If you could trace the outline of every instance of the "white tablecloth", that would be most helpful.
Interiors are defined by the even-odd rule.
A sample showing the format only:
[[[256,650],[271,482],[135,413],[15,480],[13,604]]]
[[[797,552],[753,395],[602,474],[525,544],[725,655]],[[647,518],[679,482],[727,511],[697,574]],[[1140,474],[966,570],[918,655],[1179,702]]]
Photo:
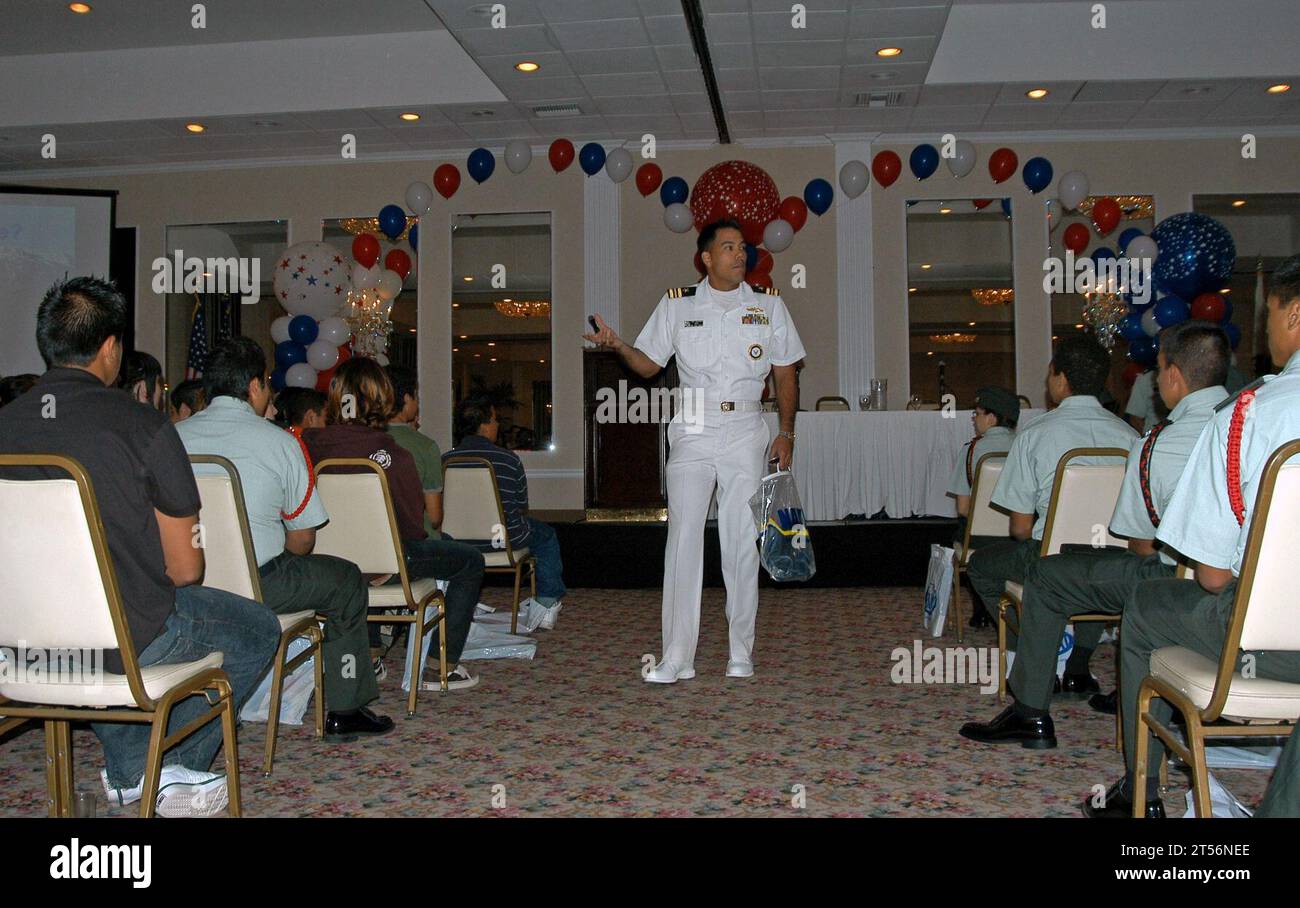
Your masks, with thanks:
[[[945,493],[960,447],[974,435],[970,411],[957,411],[947,416],[941,411],[811,411],[798,413],[793,471],[807,520],[813,521],[840,520],[851,514],[872,516],[884,509],[888,517],[901,518],[925,515],[956,517],[955,500]],[[763,414],[774,434],[779,426],[777,413]],[[1021,410],[1020,426],[1044,411]]]

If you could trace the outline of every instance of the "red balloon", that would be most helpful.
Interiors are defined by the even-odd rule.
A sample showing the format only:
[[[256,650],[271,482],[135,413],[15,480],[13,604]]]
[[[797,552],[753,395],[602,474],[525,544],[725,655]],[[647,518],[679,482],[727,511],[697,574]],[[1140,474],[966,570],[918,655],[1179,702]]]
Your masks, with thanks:
[[[1226,310],[1225,303],[1222,296],[1215,292],[1206,292],[1195,297],[1191,304],[1190,311],[1192,319],[1203,320],[1218,322],[1223,318]]]
[[[1063,236],[1063,241],[1066,248],[1077,255],[1087,248],[1090,238],[1089,230],[1081,223],[1076,222],[1069,225],[1065,230]]]
[[[996,150],[989,158],[988,169],[995,183],[1002,183],[1016,173],[1018,165],[1018,159],[1014,151],[1004,147]]]
[[[437,168],[434,173],[434,185],[438,192],[446,199],[450,199],[459,187],[461,179],[459,171],[455,166],[449,163],[444,163]]]
[[[379,258],[381,248],[378,239],[369,233],[358,235],[352,242],[352,253],[355,260],[364,267],[371,268]]]
[[[410,258],[404,250],[399,248],[394,248],[388,252],[384,260],[385,267],[399,274],[404,282],[411,269],[412,263]]]
[[[639,167],[635,176],[636,184],[643,197],[648,195],[658,189],[662,181],[662,171],[658,165],[652,162],[648,162]]]
[[[754,286],[766,288],[770,288],[774,285],[770,274],[759,274],[752,272],[745,277],[747,282]]]
[[[734,218],[741,226],[746,241],[756,245],[762,241],[763,228],[776,217],[780,198],[774,181],[764,170],[745,161],[731,160],[709,167],[699,178],[690,192],[689,203],[696,226],[700,227],[720,217]]]
[[[1141,363],[1130,362],[1125,368],[1122,374],[1123,381],[1126,386],[1132,386],[1137,377],[1146,371],[1145,367]]]
[[[891,150],[885,150],[878,153],[873,159],[871,167],[872,173],[879,185],[886,188],[894,182],[901,173],[902,163],[898,154]]]
[[[702,256],[701,252],[697,251],[694,257],[694,266],[697,272],[702,276],[706,274],[707,270],[702,260]]]
[[[803,227],[807,219],[808,210],[805,202],[797,196],[789,196],[782,200],[778,208],[778,217],[787,221],[796,233]]]
[[[757,275],[770,275],[774,262],[772,254],[767,249],[759,248],[757,260],[753,268],[751,273]]]
[[[991,199],[975,199],[972,203],[977,210],[981,210],[991,204],[993,200]]]
[[[1099,234],[1104,237],[1112,231],[1118,224],[1121,218],[1122,212],[1118,203],[1113,198],[1105,197],[1097,200],[1094,204],[1092,211],[1092,220]]]
[[[572,142],[567,139],[556,139],[550,146],[548,152],[548,158],[554,171],[558,173],[566,169],[573,161],[575,157],[575,150]]]

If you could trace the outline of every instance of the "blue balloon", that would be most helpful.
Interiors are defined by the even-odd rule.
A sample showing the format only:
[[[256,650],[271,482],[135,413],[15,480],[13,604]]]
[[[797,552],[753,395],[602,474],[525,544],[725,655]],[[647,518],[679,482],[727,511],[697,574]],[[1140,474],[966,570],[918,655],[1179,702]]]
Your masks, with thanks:
[[[1095,250],[1092,257],[1095,263],[1099,264],[1104,260],[1117,258],[1116,253],[1108,247],[1102,246]]]
[[[1152,269],[1158,286],[1184,299],[1193,299],[1202,292],[1219,289],[1230,276],[1236,256],[1235,244],[1228,230],[1215,219],[1198,213],[1184,212],[1169,217],[1157,224],[1151,235],[1158,245],[1158,255]]]
[[[1157,362],[1158,344],[1155,338],[1145,336],[1130,342],[1128,353],[1128,358],[1132,361],[1150,366]]]
[[[273,390],[278,391],[283,390],[286,385],[284,369],[277,368],[271,373],[270,382]]]
[[[379,227],[389,238],[395,240],[405,229],[407,221],[405,213],[401,206],[394,204],[388,204],[381,209],[378,216]]]
[[[1226,323],[1223,327],[1228,336],[1230,346],[1233,350],[1237,349],[1241,339],[1241,331],[1238,326],[1232,323]]]
[[[417,223],[416,225],[412,226],[408,234],[408,240],[413,251],[418,251],[418,240],[419,228]]]
[[[1190,314],[1188,304],[1176,296],[1169,296],[1158,300],[1155,306],[1155,319],[1163,329],[1187,320]]]
[[[1002,198],[1000,201],[1002,210],[1005,216],[1009,218],[1011,217],[1011,202],[1010,198]]]
[[[579,155],[579,162],[582,169],[588,176],[592,176],[603,168],[606,158],[606,153],[602,146],[595,142],[590,142],[582,146]]]
[[[758,248],[747,242],[745,243],[746,261],[746,273],[751,272],[757,263],[758,257]]]
[[[1121,253],[1125,252],[1129,243],[1134,239],[1143,234],[1141,230],[1135,227],[1131,227],[1126,229],[1119,235],[1118,242],[1119,249]]]
[[[682,177],[672,177],[662,183],[660,189],[660,196],[662,204],[666,207],[672,204],[685,203],[689,193],[689,186]]]
[[[468,158],[466,168],[469,174],[477,183],[481,184],[491,176],[495,168],[495,158],[488,149],[480,147],[471,152]]]
[[[834,195],[832,185],[823,178],[815,178],[806,185],[803,196],[807,207],[819,216],[823,215],[831,206]]]
[[[1141,315],[1136,313],[1131,312],[1123,317],[1119,323],[1119,327],[1120,333],[1123,338],[1131,343],[1137,341],[1146,336],[1141,323]]]
[[[1051,184],[1053,175],[1053,169],[1051,163],[1045,158],[1040,156],[1029,159],[1025,164],[1022,170],[1022,178],[1032,193],[1038,193]]]
[[[310,345],[317,338],[319,329],[316,320],[306,314],[301,314],[294,317],[289,324],[289,334],[292,341],[305,346]]]
[[[293,340],[286,340],[276,345],[275,352],[275,361],[278,368],[285,373],[294,364],[306,361],[306,349],[304,345]]]
[[[909,158],[909,166],[917,180],[924,180],[935,172],[939,163],[939,152],[934,146],[924,142],[913,149]]]

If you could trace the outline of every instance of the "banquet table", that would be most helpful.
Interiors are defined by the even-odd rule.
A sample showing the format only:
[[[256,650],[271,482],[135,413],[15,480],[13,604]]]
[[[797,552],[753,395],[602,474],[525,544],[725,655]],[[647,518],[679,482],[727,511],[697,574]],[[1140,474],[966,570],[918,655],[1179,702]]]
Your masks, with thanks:
[[[945,492],[961,446],[974,435],[971,410],[949,411],[806,411],[797,413],[793,472],[807,521],[833,521],[855,514],[870,517],[884,510],[889,517],[900,518],[926,515],[956,517],[955,500]],[[1044,411],[1037,409],[1024,409],[1018,422],[1021,427]],[[778,428],[778,414],[763,413],[774,435]]]

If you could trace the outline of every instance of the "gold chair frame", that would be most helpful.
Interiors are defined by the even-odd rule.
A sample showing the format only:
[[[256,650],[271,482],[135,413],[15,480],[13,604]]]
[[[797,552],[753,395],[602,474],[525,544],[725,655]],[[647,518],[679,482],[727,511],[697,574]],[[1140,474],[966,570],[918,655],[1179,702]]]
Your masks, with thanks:
[[[967,571],[971,554],[972,516],[968,514],[960,550],[954,557],[952,600],[953,609],[949,611],[953,614],[959,644],[963,642],[963,624],[961,610],[961,578]],[[972,504],[976,501],[980,487],[980,478],[984,462],[996,459],[1006,459],[1006,452],[988,452],[980,457],[976,464],[971,489],[970,500]]]
[[[828,407],[824,411],[822,405],[829,402],[842,403],[844,411],[851,411],[851,407],[848,400],[841,396],[832,396],[821,396],[816,400],[814,410],[821,412],[833,412],[841,410],[837,407]]]

